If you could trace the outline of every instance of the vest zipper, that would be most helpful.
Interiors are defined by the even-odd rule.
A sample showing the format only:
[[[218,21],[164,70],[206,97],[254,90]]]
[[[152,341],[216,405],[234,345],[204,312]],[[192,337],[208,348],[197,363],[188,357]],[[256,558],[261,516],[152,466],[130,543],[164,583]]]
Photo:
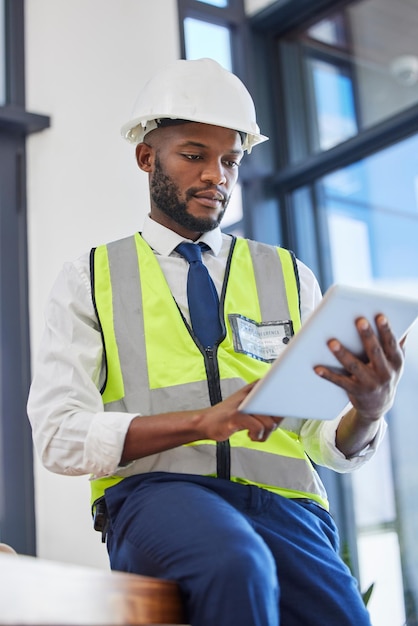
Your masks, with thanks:
[[[215,350],[211,348],[205,348],[205,361],[207,376],[210,401],[212,406],[223,400],[222,397],[217,359],[215,357]],[[230,445],[229,440],[224,440],[226,441],[217,442],[216,447],[217,466],[216,469],[217,477],[230,480],[231,472]]]

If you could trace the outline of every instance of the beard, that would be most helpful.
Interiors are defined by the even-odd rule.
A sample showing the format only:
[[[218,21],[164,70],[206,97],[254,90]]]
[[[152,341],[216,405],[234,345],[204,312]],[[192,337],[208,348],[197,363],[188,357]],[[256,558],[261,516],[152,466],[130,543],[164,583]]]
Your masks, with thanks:
[[[226,209],[229,202],[230,196],[225,198],[222,209],[216,219],[200,217],[196,217],[190,214],[187,209],[188,201],[198,192],[203,191],[209,187],[201,188],[194,187],[189,189],[184,193],[185,198],[183,202],[180,196],[180,190],[173,180],[164,170],[157,153],[155,160],[155,169],[150,181],[150,193],[152,201],[158,209],[179,225],[193,232],[207,232],[213,230],[220,224]]]

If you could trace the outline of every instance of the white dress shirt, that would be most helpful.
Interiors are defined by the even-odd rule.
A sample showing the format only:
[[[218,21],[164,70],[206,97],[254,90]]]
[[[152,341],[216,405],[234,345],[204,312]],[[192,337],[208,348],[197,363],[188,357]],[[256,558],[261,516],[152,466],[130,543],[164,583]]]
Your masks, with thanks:
[[[46,308],[46,323],[37,358],[28,404],[28,414],[32,425],[35,447],[44,465],[53,472],[69,475],[91,474],[98,477],[112,474],[118,469],[126,434],[131,421],[137,414],[104,411],[100,388],[105,374],[101,333],[92,302],[89,259],[88,253],[75,261],[65,264],[52,289]],[[340,418],[330,421],[309,420],[303,426],[301,436],[306,451],[313,461],[341,472],[349,471],[362,464],[376,449],[386,428],[383,422],[373,443],[357,456],[348,460],[335,446],[335,434]],[[183,269],[173,271],[171,260],[175,247],[185,239],[147,217],[141,234],[154,252],[174,297],[186,319],[189,319],[186,289],[188,264],[185,259]],[[219,294],[221,290],[231,239],[218,228],[200,237],[211,249],[202,256]],[[320,289],[312,272],[298,260],[301,295],[301,315],[303,324],[321,299]]]

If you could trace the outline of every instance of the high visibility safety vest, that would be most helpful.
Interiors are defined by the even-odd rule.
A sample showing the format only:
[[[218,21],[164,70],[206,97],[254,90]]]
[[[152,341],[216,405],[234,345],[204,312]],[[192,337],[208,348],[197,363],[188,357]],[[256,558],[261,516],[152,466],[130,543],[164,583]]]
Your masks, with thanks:
[[[196,410],[216,404],[247,383],[262,377],[268,370],[274,357],[269,352],[268,333],[275,335],[275,350],[285,349],[287,341],[300,327],[299,286],[297,269],[293,254],[284,249],[239,238],[232,239],[220,301],[220,310],[225,336],[213,350],[204,350],[183,317],[174,299],[153,251],[138,233],[132,236],[94,249],[91,253],[91,271],[93,299],[103,337],[107,374],[102,393],[105,411],[121,411],[149,415],[172,411]],[[158,471],[215,476],[246,484],[252,484],[290,498],[311,498],[328,510],[328,503],[324,487],[301,444],[297,428],[292,432],[279,428],[272,433],[266,442],[251,441],[246,431],[237,432],[227,441],[200,440],[139,459],[118,470],[116,475],[92,480],[92,504],[102,496],[106,488],[131,475]],[[295,380],[294,393],[301,393]]]

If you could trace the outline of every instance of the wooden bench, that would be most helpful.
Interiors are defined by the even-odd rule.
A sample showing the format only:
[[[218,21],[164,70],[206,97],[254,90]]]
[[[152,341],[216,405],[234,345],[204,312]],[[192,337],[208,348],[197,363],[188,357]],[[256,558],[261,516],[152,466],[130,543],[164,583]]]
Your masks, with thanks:
[[[130,574],[102,570],[55,562],[37,558],[10,554],[0,552],[0,626],[104,626],[181,625],[185,624],[183,609],[178,587],[174,582]]]

